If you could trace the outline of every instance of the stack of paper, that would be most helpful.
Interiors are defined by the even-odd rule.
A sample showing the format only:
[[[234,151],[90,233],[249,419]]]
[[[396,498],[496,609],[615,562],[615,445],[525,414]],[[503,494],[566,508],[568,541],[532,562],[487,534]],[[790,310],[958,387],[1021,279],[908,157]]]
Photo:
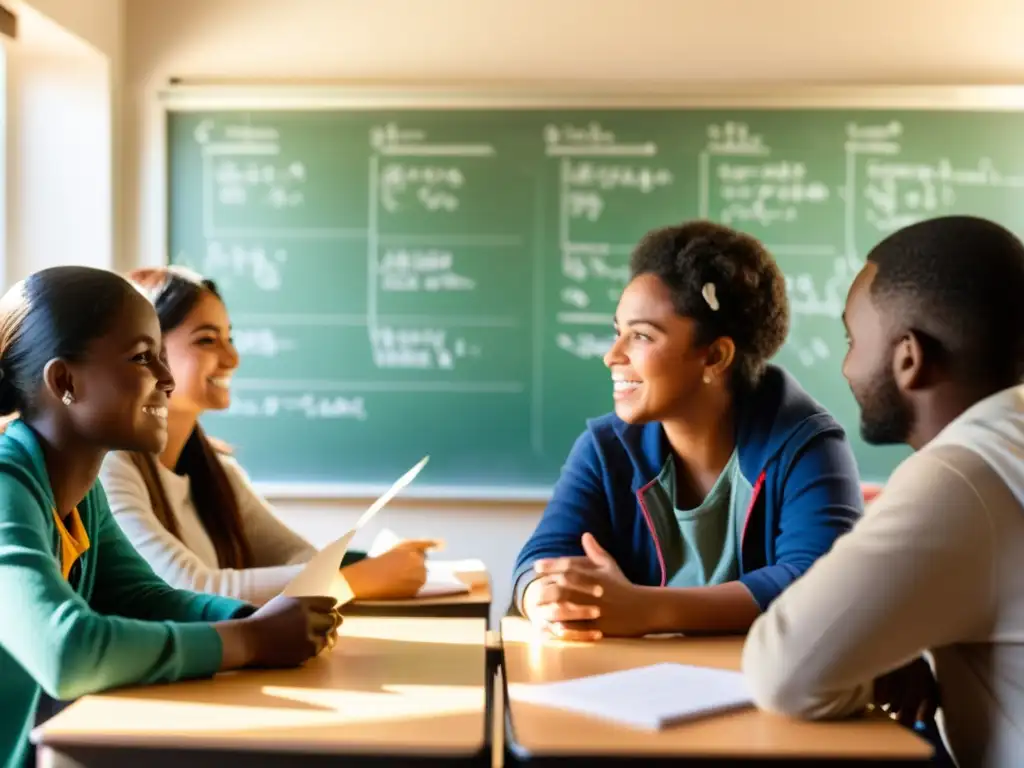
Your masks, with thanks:
[[[553,683],[508,685],[509,695],[513,700],[568,710],[646,730],[659,730],[683,721],[752,705],[753,701],[743,675],[739,672],[668,663],[654,665]]]

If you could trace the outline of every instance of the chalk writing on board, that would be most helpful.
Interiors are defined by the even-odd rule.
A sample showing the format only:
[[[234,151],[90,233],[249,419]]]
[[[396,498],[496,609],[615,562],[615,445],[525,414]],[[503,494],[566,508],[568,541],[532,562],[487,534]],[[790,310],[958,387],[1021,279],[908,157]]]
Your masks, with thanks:
[[[848,285],[856,271],[840,248],[828,242],[807,242],[803,233],[809,231],[806,224],[823,215],[837,192],[821,179],[826,169],[817,168],[791,150],[778,151],[766,133],[742,121],[726,120],[709,125],[706,132],[707,142],[698,159],[699,215],[747,231],[757,231],[775,258],[788,257],[793,264],[827,261],[833,265],[832,274],[819,284],[812,271],[790,266],[787,270],[786,285],[790,302],[791,324],[787,348],[802,365],[811,366],[831,356],[829,344],[820,334],[821,324],[807,319],[821,317],[838,318],[841,313]]]
[[[468,142],[452,143],[433,141],[427,131],[415,127],[403,126],[395,120],[382,125],[374,126],[369,133],[370,144],[374,151],[386,156],[431,157],[486,157],[495,155],[494,146],[486,142]]]
[[[306,169],[304,163],[297,161],[285,163],[260,156],[248,159],[227,155],[214,155],[211,159],[213,163],[213,181],[216,191],[216,199],[219,204],[228,207],[263,202],[276,209],[298,208],[306,201],[303,186],[306,179]]]
[[[309,419],[352,419],[364,422],[368,417],[364,397],[319,396],[312,393],[304,393],[297,395],[267,395],[260,397],[248,397],[233,395],[231,404],[225,415],[236,417],[263,418],[272,418],[278,416],[295,415]]]
[[[673,183],[675,175],[667,168],[655,166],[643,166],[621,163],[611,163],[589,160],[569,163],[565,182],[572,187],[611,190],[623,188],[639,190],[644,193],[649,193]]]
[[[556,334],[556,343],[560,349],[578,358],[586,360],[595,359],[601,360],[610,349],[615,340],[612,334],[600,335],[588,332],[571,333],[563,331]]]
[[[638,199],[676,195],[677,175],[658,159],[658,144],[643,137],[626,141],[597,120],[584,123],[551,123],[543,131],[546,156],[558,158],[559,196],[559,241],[563,283],[557,295],[565,312],[558,312],[554,338],[557,348],[576,358],[587,360],[603,357],[611,343],[609,335],[565,327],[594,324],[610,327],[614,305],[628,278],[628,256],[633,244],[609,242],[599,234],[602,219],[615,217],[617,210],[634,210]]]
[[[208,240],[205,254],[197,268],[202,274],[226,285],[239,281],[250,283],[262,291],[275,292],[281,289],[283,282],[284,269],[288,262],[288,252],[283,248],[268,248],[262,245],[239,242],[226,243],[219,240]]]
[[[741,156],[748,155],[767,155],[771,152],[764,142],[763,135],[752,132],[746,123],[730,120],[723,123],[715,123],[707,126],[707,152],[717,154]]]
[[[464,337],[452,334],[448,329],[421,327],[395,327],[379,324],[372,332],[373,357],[375,365],[380,369],[452,370],[459,359],[477,357],[481,355],[481,348]]]
[[[434,249],[418,249],[393,248],[385,249],[379,265],[380,289],[386,292],[460,292],[473,291],[477,285],[475,280],[457,273],[454,268],[454,255],[450,250]]]
[[[865,167],[865,184],[863,194],[868,206],[865,215],[871,227],[882,232],[889,232],[924,218],[939,215],[940,211],[955,210],[960,200],[960,193],[967,188],[1003,188],[1024,190],[1024,175],[1004,174],[989,157],[980,157],[972,167],[957,167],[947,158],[941,158],[933,163],[897,162],[879,158],[870,158]]]
[[[674,183],[674,176],[668,169],[655,166],[650,167],[626,164],[611,164],[589,161],[573,162],[567,161],[564,170],[563,188],[564,202],[568,209],[569,219],[581,218],[594,222],[599,220],[607,207],[607,195],[618,189],[635,190],[643,194],[649,194]]]
[[[598,120],[582,123],[550,123],[544,127],[542,134],[547,156],[604,156],[619,157],[652,156],[657,153],[657,145],[652,141],[630,142],[620,141],[614,132],[608,129]]]
[[[426,139],[426,133],[421,130],[400,127],[396,122],[391,122],[372,128],[370,132],[370,146],[379,151],[385,150],[392,146],[408,145],[420,143]]]
[[[587,292],[576,286],[567,286],[561,290],[561,297],[564,303],[571,306],[579,309],[583,309],[589,306],[591,300]]]
[[[482,345],[458,328],[458,319],[451,313],[449,300],[440,299],[435,305],[429,296],[472,292],[479,289],[479,280],[462,273],[456,259],[456,244],[469,244],[470,239],[460,228],[459,220],[450,215],[460,211],[470,174],[488,175],[487,160],[495,156],[494,146],[485,141],[449,143],[435,140],[426,130],[393,121],[370,129],[370,143],[376,153],[369,158],[370,206],[367,227],[367,332],[373,364],[378,370],[455,371],[461,363],[481,358]],[[397,293],[423,294],[424,310],[433,320],[403,321],[382,314],[380,304]],[[393,231],[395,215],[421,211],[433,214],[422,220],[415,235]],[[496,232],[490,239],[485,233],[476,239],[480,244],[498,236]],[[402,241],[400,248],[387,242]]]
[[[285,352],[291,352],[297,350],[297,344],[295,340],[284,336],[269,328],[236,328],[233,332],[234,345],[238,353],[243,359],[247,357],[262,357],[271,358],[276,357]]]
[[[411,204],[431,212],[452,213],[459,209],[460,202],[458,194],[465,184],[465,177],[459,168],[451,165],[441,166],[433,165],[423,166],[398,163],[388,163],[382,168],[380,184],[380,201],[386,211],[394,213]]]
[[[699,207],[702,216],[710,216],[727,225],[743,229],[753,225],[763,228],[794,223],[813,212],[802,213],[803,208],[823,206],[831,199],[831,189],[823,181],[814,178],[805,161],[793,158],[775,158],[771,147],[761,134],[752,132],[745,123],[729,121],[708,126],[708,142],[699,162]]]
[[[552,120],[534,137],[558,182],[558,194],[543,214],[558,222],[559,283],[542,291],[555,305],[555,327],[541,327],[540,338],[573,358],[592,360],[607,352],[612,311],[628,277],[628,255],[634,243],[617,241],[609,225],[645,208],[668,207],[665,201],[698,199],[698,215],[756,233],[784,265],[793,326],[787,348],[800,365],[812,366],[839,356],[836,330],[848,287],[870,246],[887,233],[920,219],[969,207],[981,189],[1024,196],[1024,170],[997,158],[950,153],[922,158],[908,142],[899,120],[852,121],[833,136],[813,137],[841,152],[846,165],[837,185],[832,165],[822,168],[819,151],[812,152],[771,128],[773,120],[719,118],[704,125],[696,176],[665,156],[671,141],[621,129],[614,118]],[[335,237],[366,241],[367,339],[376,366],[383,370],[450,371],[488,357],[499,344],[452,323],[451,308],[466,294],[492,291],[488,276],[458,249],[470,239],[508,238],[509,233],[465,231],[467,212],[480,180],[502,173],[502,167],[485,162],[498,154],[489,140],[445,141],[408,118],[381,121],[368,130],[371,211],[365,227],[342,230],[284,227],[289,209],[310,205],[309,194],[323,183],[311,158],[292,156],[277,127],[214,119],[202,120],[193,133],[202,148],[205,251],[188,263],[226,285],[250,285],[269,293],[282,292],[294,265],[289,259],[290,237]],[[297,340],[288,331],[262,321],[235,336],[246,356],[271,357],[296,351]],[[416,294],[419,314],[405,321],[390,319],[380,307],[394,308],[397,294]],[[266,221],[263,232],[229,225]],[[521,241],[508,252],[528,250]]]

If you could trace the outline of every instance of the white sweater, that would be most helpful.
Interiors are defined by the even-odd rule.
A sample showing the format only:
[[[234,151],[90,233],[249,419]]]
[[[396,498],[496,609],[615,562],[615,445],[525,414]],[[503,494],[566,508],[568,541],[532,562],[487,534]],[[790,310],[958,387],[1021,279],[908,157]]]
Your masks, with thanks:
[[[823,718],[852,714],[869,703],[874,679],[927,652],[941,690],[942,706],[938,723],[944,739],[960,768],[1015,768],[1024,764],[1024,424],[1024,386],[997,394],[975,405],[948,426],[936,439],[902,464],[856,526],[775,601],[750,629],[742,663],[757,702],[763,707],[796,716]]]
[[[189,477],[177,475],[156,462],[168,503],[177,520],[181,540],[169,533],[156,518],[142,475],[126,454],[111,451],[102,464],[101,480],[114,516],[125,535],[158,575],[173,587],[237,598],[260,606],[279,593],[317,550],[280,521],[265,500],[255,491],[244,471],[235,460],[222,456],[221,460],[236,497],[243,526],[257,567],[242,570],[221,568],[213,544],[199,518],[192,500]]]

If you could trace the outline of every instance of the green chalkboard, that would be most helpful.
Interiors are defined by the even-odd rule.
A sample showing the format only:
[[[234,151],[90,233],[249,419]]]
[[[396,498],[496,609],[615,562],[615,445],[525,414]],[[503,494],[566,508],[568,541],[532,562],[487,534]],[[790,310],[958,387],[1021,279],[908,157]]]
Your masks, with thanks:
[[[548,491],[585,419],[611,410],[610,381],[601,359],[611,336],[611,316],[625,280],[629,250],[651,228],[702,215],[745,230],[766,242],[788,276],[793,318],[791,337],[777,358],[850,430],[864,479],[883,480],[906,452],[867,446],[858,437],[858,412],[840,372],[846,342],[839,317],[849,283],[868,249],[887,233],[913,220],[953,212],[985,215],[1024,232],[1024,114],[997,110],[624,108],[405,108],[168,110],[169,255],[219,281],[229,306],[243,363],[234,381],[232,408],[205,418],[209,431],[231,442],[255,480],[301,493],[362,491],[388,483],[426,453],[433,459],[416,484],[423,493],[533,497]]]

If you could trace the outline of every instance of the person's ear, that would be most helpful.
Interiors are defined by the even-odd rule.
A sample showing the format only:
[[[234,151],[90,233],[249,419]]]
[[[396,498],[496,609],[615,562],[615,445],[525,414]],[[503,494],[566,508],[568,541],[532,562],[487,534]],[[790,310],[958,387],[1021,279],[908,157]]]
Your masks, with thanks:
[[[893,360],[894,366],[894,376],[898,386],[905,391],[920,389],[933,385],[949,364],[949,355],[943,343],[937,338],[919,329],[911,328],[900,340],[896,347]]]
[[[718,337],[708,348],[703,375],[703,379],[707,383],[714,381],[723,381],[735,359],[736,347],[734,341],[728,337]]]
[[[70,367],[67,362],[59,358],[54,358],[45,365],[43,371],[43,380],[44,386],[48,392],[54,399],[67,405],[74,401],[76,395],[73,375]]]
[[[910,391],[924,387],[927,383],[927,379],[925,345],[922,338],[914,331],[910,331],[900,338],[894,347],[893,358],[893,377],[900,390],[905,391]]]

